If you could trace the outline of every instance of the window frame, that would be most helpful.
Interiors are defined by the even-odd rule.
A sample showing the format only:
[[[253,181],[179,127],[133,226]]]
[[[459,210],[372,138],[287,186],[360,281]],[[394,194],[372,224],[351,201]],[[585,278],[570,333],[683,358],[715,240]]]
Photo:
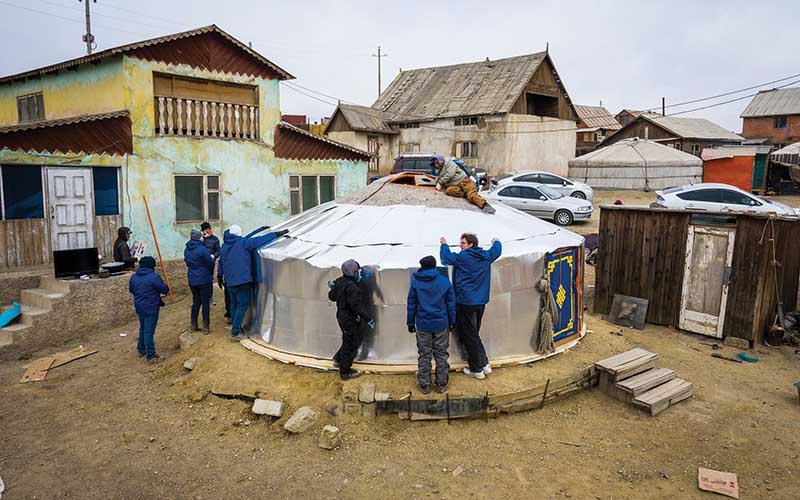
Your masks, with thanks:
[[[18,124],[29,123],[33,123],[46,120],[45,108],[43,95],[43,91],[31,92],[33,93],[24,94],[16,96],[16,100],[18,117]],[[36,98],[38,97],[41,96],[41,110],[38,109],[38,103],[37,106],[37,110],[40,111],[40,117],[33,119],[22,120],[22,117],[20,111],[20,100],[25,99]]]
[[[787,115],[777,115],[779,116],[774,116],[773,121],[773,128],[775,129],[786,128],[787,126]]]
[[[420,152],[420,142],[408,142],[406,143],[402,143],[400,149],[400,154],[406,153],[410,153],[412,154]],[[408,149],[409,146],[412,146],[411,150]]]
[[[206,221],[219,223],[224,220],[223,214],[222,201],[222,175],[219,173],[212,173],[208,174],[202,173],[175,173],[173,176],[174,200],[174,216],[175,224],[186,224],[201,223]],[[202,177],[202,220],[178,220],[178,202],[177,187],[174,180],[178,177]],[[208,205],[208,193],[218,193],[218,219],[213,219],[209,218]],[[217,189],[208,189],[208,177],[218,177],[218,182]]]
[[[420,122],[402,122],[397,126],[401,129],[407,129],[420,128]]]
[[[303,208],[302,182],[304,177],[315,178],[316,194],[317,204],[307,210],[310,210],[321,205],[321,190],[320,177],[333,177],[333,200],[337,199],[338,179],[338,175],[334,173],[306,174],[293,173],[288,174],[289,210],[289,215],[293,216],[301,214],[306,211]],[[291,198],[291,192],[298,192],[298,207],[299,211],[296,213],[292,213]],[[293,177],[298,178],[297,187],[292,187],[291,182]]]
[[[478,141],[470,140],[466,141],[460,141],[456,142],[456,158],[474,159],[478,159]],[[474,147],[468,147],[469,150],[468,153],[474,153],[474,155],[464,155],[464,146],[470,144]]]
[[[123,204],[122,193],[122,176],[121,167],[113,166],[93,166],[91,167],[93,202],[93,213],[95,217],[112,217],[116,216],[121,217],[122,215]],[[104,169],[115,170],[116,174],[117,206],[117,214],[105,215],[98,215],[97,210],[97,190],[95,184],[95,169]]]
[[[692,143],[690,146],[691,150],[691,154],[695,155],[699,155],[701,152],[701,145],[698,143]]]

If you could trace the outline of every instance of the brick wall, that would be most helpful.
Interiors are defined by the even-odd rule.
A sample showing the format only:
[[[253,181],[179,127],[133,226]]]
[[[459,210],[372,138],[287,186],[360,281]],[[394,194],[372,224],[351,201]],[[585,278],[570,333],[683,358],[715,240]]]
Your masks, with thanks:
[[[800,115],[789,115],[787,118],[787,123],[786,127],[780,128],[774,128],[774,117],[743,118],[743,131],[741,135],[746,138],[762,138],[767,137],[771,138],[773,144],[783,143],[787,144],[800,141]]]

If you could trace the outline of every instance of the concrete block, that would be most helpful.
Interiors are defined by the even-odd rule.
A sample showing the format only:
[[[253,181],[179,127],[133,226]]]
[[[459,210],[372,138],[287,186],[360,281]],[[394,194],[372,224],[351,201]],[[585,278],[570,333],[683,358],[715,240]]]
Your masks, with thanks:
[[[185,361],[183,365],[184,368],[190,371],[195,367],[197,361],[195,357],[191,357]]]
[[[188,349],[199,341],[199,336],[189,331],[186,331],[179,336],[179,340],[180,348],[184,350]]]
[[[334,449],[341,444],[341,433],[338,427],[327,425],[322,429],[319,440],[319,447],[330,450]]]
[[[376,391],[374,395],[374,400],[377,401],[386,401],[391,399],[391,397],[390,393],[386,392],[378,392]]]
[[[728,336],[723,339],[723,344],[727,346],[732,347],[739,349],[750,349],[750,340],[734,337]]]
[[[273,417],[279,418],[282,416],[285,404],[278,401],[259,399],[255,399],[252,409],[253,414],[266,415]]]
[[[364,403],[373,403],[375,400],[375,394],[376,388],[375,384],[367,383],[362,383],[359,389],[358,400]]]
[[[301,433],[309,429],[318,421],[320,414],[313,407],[305,406],[300,408],[288,419],[284,425],[285,430],[292,433]]]

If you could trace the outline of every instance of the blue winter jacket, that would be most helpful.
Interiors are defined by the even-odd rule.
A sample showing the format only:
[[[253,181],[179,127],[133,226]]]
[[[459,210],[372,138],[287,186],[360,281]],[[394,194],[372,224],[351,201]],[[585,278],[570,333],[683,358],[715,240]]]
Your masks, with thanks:
[[[451,252],[447,244],[442,244],[440,248],[440,261],[445,265],[450,265],[454,267],[453,278],[453,284],[456,296],[456,303],[464,305],[484,305],[489,302],[491,279],[491,264],[501,256],[502,246],[499,241],[495,241],[488,251],[474,246],[457,254]]]
[[[143,314],[148,315],[158,312],[161,299],[161,295],[169,293],[169,289],[164,281],[153,269],[147,268],[139,267],[129,281],[129,292],[133,294],[135,310],[137,314]]]
[[[188,280],[189,286],[198,286],[207,285],[213,283],[214,259],[205,244],[198,240],[189,240],[184,251],[184,260],[188,269]]]
[[[455,325],[455,293],[448,278],[439,273],[437,268],[431,269],[421,269],[413,274],[407,300],[407,326],[415,326],[420,331],[434,333],[443,331],[450,325]]]
[[[217,274],[224,276],[226,286],[236,286],[253,282],[252,267],[251,263],[252,251],[275,240],[278,236],[273,232],[257,237],[252,236],[268,227],[264,226],[243,237],[230,234],[227,229],[224,233],[223,242],[221,249]]]

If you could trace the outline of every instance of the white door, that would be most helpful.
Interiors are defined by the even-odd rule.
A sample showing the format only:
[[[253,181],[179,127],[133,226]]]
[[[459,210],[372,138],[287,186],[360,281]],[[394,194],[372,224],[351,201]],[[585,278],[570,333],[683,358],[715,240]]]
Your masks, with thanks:
[[[722,337],[724,321],[735,235],[735,230],[726,228],[697,226],[689,225],[686,259],[682,291],[679,327],[684,330],[720,338]]]
[[[91,169],[69,168],[48,168],[47,173],[49,214],[52,244],[53,250],[64,250],[94,247],[93,228],[93,202],[91,176]]]

